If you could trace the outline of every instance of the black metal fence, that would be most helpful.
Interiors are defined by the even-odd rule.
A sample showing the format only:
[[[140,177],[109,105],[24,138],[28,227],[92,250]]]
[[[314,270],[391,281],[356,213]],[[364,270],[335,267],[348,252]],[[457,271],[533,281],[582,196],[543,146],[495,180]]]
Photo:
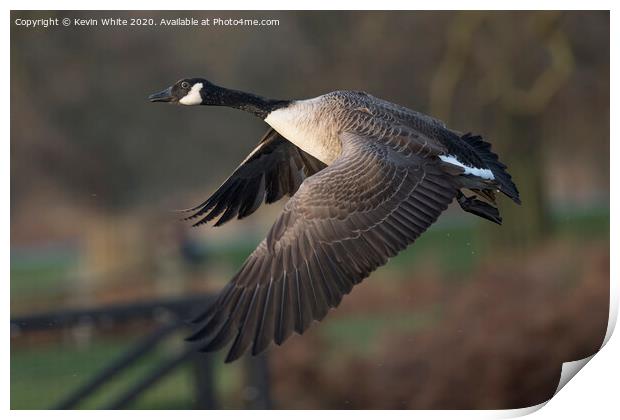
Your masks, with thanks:
[[[174,299],[139,302],[129,304],[115,305],[83,310],[66,310],[35,315],[18,317],[11,319],[11,329],[22,334],[34,333],[38,331],[67,329],[88,323],[95,328],[112,325],[122,325],[128,322],[142,319],[147,320],[158,320],[158,327],[136,342],[132,347],[109,362],[92,377],[76,389],[72,390],[52,408],[61,409],[77,409],[83,400],[102,388],[123,371],[131,367],[155,348],[161,342],[172,334],[188,328],[187,321],[214,298],[209,295],[193,295],[193,296]],[[115,400],[101,408],[110,409],[121,409],[130,407],[135,400],[169,374],[185,364],[191,364],[194,374],[194,407],[187,407],[198,409],[218,409],[220,405],[215,391],[216,381],[214,374],[214,356],[197,351],[196,345],[186,343],[177,353],[151,367],[149,371],[126,389]],[[272,407],[270,392],[269,370],[266,355],[245,359],[246,379],[246,388],[251,390],[246,397],[247,408],[260,409],[268,409]]]

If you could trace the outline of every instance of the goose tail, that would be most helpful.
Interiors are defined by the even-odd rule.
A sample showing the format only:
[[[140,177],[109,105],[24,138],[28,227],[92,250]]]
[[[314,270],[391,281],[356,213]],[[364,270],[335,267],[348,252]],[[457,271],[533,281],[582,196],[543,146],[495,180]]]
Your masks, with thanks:
[[[507,166],[499,161],[498,155],[491,150],[491,145],[483,140],[481,136],[468,133],[460,138],[473,148],[478,155],[492,172],[498,185],[498,189],[504,194],[513,200],[516,204],[521,204],[519,192],[510,175],[507,171]]]

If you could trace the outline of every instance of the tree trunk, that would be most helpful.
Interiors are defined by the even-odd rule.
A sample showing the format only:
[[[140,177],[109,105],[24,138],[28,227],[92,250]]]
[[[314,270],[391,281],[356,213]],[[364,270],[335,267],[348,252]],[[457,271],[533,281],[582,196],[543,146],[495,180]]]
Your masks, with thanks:
[[[506,113],[498,121],[495,139],[504,146],[499,150],[500,159],[509,166],[508,170],[519,190],[522,202],[520,206],[515,204],[505,197],[500,198],[500,211],[503,218],[503,225],[500,230],[493,226],[486,226],[483,233],[490,246],[499,245],[503,247],[508,246],[523,250],[547,236],[552,230],[552,224],[547,201],[544,168],[543,153],[540,122],[537,117],[519,115]]]

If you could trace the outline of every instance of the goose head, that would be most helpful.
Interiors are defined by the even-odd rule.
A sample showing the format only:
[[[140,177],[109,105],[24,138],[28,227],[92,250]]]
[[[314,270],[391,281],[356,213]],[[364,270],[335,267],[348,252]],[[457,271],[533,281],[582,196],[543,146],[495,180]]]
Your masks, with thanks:
[[[205,79],[199,78],[189,78],[180,80],[168,88],[149,96],[148,100],[152,102],[165,102],[176,103],[184,105],[200,105],[223,106],[242,110],[253,114],[263,119],[271,112],[276,109],[286,106],[292,101],[288,100],[277,100],[265,98],[251,93],[221,87],[214,84]]]
[[[147,99],[152,102],[167,102],[176,103],[184,105],[216,105],[215,101],[218,92],[221,88],[214,85],[205,79],[199,78],[189,78],[180,80],[173,85],[163,90],[150,95]]]

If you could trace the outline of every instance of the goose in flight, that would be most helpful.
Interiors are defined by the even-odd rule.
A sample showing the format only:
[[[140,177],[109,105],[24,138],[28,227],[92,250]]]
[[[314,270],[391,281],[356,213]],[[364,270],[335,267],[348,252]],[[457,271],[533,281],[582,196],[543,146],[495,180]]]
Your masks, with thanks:
[[[463,210],[499,224],[502,220],[495,204],[495,193],[500,192],[520,204],[519,193],[504,165],[480,136],[456,133],[439,120],[359,91],[336,91],[307,100],[275,100],[218,86],[202,78],[181,79],[172,86],[148,97],[150,101],[195,105],[227,106],[251,113],[265,121],[270,127],[257,146],[218,189],[204,202],[190,210],[197,226],[218,218],[215,225],[250,215],[264,202],[272,203],[286,195],[291,197],[267,235],[209,307],[194,320],[196,330],[189,339],[198,341],[203,351],[215,351],[232,342],[225,362],[236,360],[248,349],[255,355],[265,350],[273,340],[279,346],[294,332],[301,334],[308,329],[313,320],[320,321],[357,284],[417,239],[455,199]]]

